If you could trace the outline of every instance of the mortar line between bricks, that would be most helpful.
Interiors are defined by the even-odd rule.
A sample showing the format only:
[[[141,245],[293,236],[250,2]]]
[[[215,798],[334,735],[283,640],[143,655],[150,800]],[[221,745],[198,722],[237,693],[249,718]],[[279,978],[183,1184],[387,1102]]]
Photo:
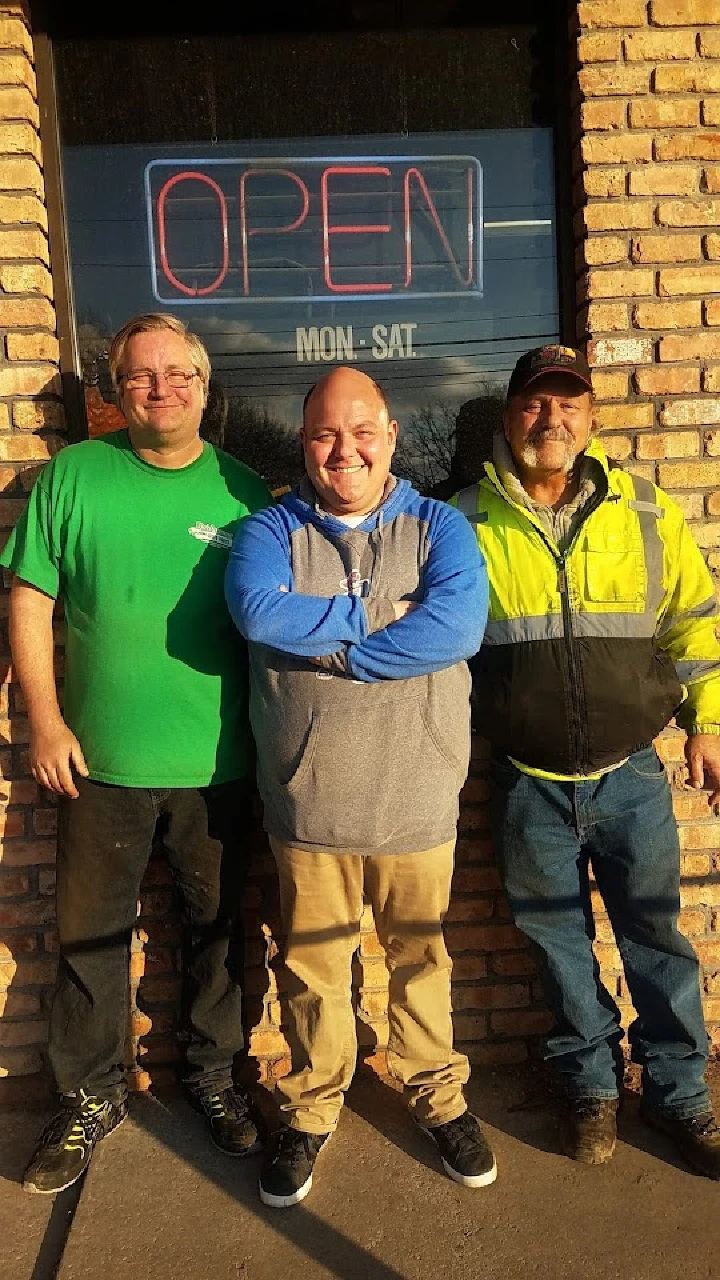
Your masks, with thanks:
[[[77,1182],[56,1196],[31,1275],[30,1280],[56,1280],[71,1231],[75,1215],[83,1193],[86,1175],[84,1174]]]

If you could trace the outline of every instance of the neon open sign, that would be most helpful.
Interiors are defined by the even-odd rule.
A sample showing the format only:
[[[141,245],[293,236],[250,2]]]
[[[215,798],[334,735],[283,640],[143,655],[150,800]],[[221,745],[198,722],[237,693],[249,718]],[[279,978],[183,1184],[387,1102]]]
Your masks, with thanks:
[[[154,297],[165,303],[299,302],[386,297],[438,297],[482,293],[482,189],[480,164],[474,156],[403,156],[153,160],[144,171]]]

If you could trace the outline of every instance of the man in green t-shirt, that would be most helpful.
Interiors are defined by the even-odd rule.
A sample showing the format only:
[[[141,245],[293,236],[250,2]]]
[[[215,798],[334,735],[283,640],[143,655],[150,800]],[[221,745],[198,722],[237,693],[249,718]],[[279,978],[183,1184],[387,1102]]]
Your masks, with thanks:
[[[49,1033],[49,1052],[63,1106],[45,1129],[24,1178],[26,1189],[51,1194],[69,1186],[86,1169],[96,1143],[127,1115],[127,1092],[122,1066],[128,1007],[128,954],[140,886],[156,834],[161,834],[188,919],[191,937],[186,970],[188,1021],[186,1081],[192,1097],[208,1118],[213,1141],[229,1154],[244,1155],[257,1148],[258,1137],[252,1104],[231,1082],[232,1057],[242,1046],[237,918],[245,870],[252,750],[247,716],[245,655],[224,603],[223,582],[228,553],[239,521],[271,501],[266,486],[254,472],[199,437],[211,370],[204,345],[170,314],[139,316],[121,328],[110,347],[110,368],[128,428],[63,450],[44,470],[0,560],[14,573],[10,624],[13,665],[27,705],[31,731],[30,760],[34,778],[59,796],[57,903],[60,963]],[[52,613],[59,596],[65,609],[65,692],[61,713],[54,679]]]

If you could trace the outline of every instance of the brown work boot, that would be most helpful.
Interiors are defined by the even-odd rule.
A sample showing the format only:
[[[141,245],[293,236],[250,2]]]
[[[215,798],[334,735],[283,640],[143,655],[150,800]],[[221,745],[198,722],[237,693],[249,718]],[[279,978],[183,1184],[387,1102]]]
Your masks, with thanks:
[[[618,1104],[618,1098],[609,1099],[590,1097],[568,1099],[564,1125],[564,1153],[576,1161],[590,1165],[604,1164],[610,1160],[615,1150],[617,1134],[616,1119]]]
[[[702,1115],[683,1118],[664,1112],[641,1107],[640,1115],[648,1125],[666,1134],[692,1169],[705,1176],[714,1180],[720,1180],[720,1129],[711,1111]]]

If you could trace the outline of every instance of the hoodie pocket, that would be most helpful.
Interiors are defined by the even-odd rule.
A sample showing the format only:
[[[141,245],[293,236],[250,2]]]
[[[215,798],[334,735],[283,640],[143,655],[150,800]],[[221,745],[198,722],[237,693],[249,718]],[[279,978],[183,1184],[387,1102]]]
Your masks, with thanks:
[[[425,703],[421,710],[422,721],[430,741],[440,756],[454,772],[462,775],[462,781],[464,781],[469,765],[469,755],[462,759],[454,752],[453,745],[444,735],[441,729],[432,716],[429,705]]]
[[[315,755],[322,716],[317,714],[312,719],[305,743],[296,768],[285,784],[288,792],[292,794],[301,788],[312,765]]]
[[[317,708],[313,714],[302,753],[291,777],[277,788],[275,797],[288,837],[303,843],[352,851],[403,845],[407,851],[424,848],[440,842],[457,816],[458,793],[467,773],[469,754],[469,705],[450,716],[451,724],[440,725],[432,711],[425,680],[419,680],[416,696],[387,700],[381,685],[358,688],[357,706]]]

